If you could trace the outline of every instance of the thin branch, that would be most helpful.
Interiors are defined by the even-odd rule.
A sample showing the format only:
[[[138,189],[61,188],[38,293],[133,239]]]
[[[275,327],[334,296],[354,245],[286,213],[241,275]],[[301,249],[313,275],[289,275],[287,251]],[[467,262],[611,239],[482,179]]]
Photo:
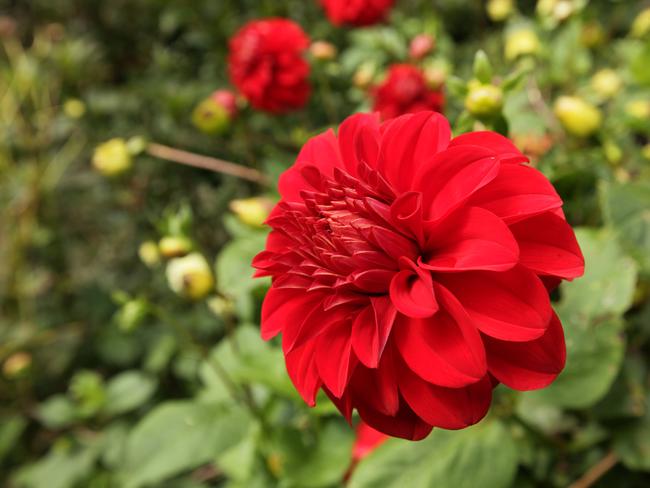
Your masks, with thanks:
[[[149,155],[162,159],[186,165],[209,170],[215,172],[229,175],[248,180],[259,184],[266,185],[269,183],[268,178],[258,170],[227,161],[207,156],[197,154],[152,142],[148,144],[146,151]]]
[[[595,483],[618,463],[619,459],[616,453],[615,454],[612,450],[593,466],[579,479],[569,486],[569,488],[589,488]]]

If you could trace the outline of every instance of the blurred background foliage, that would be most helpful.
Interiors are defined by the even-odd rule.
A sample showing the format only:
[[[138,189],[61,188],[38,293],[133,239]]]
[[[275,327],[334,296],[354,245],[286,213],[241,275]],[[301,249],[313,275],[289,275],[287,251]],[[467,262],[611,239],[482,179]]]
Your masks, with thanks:
[[[297,0],[114,0],[2,0],[0,12],[0,485],[19,488],[128,487],[330,487],[346,482],[352,487],[566,487],[640,487],[650,485],[650,14],[648,2],[565,0],[518,1],[398,0],[387,24],[365,29],[337,29],[329,24],[315,1]],[[458,133],[485,126],[509,134],[557,186],[586,256],[585,278],[562,286],[555,297],[568,339],[567,369],[549,389],[521,394],[500,387],[488,420],[461,432],[437,430],[420,444],[390,439],[351,470],[352,431],[324,396],[312,411],[302,403],[286,376],[280,345],[259,339],[259,308],[267,283],[251,279],[250,259],[263,246],[265,231],[260,224],[275,196],[274,190],[229,176],[164,162],[148,154],[148,140],[254,167],[272,180],[291,163],[306,138],[356,111],[369,109],[368,87],[379,80],[390,63],[408,61],[409,41],[422,32],[435,37],[435,49],[418,61],[430,83],[447,87],[447,114]],[[311,54],[313,95],[306,109],[286,116],[268,116],[243,106],[222,135],[204,134],[192,124],[192,109],[216,89],[227,87],[227,38],[248,19],[285,15],[299,22],[314,40],[330,41],[338,52],[319,60]],[[113,138],[93,159],[93,148]]]

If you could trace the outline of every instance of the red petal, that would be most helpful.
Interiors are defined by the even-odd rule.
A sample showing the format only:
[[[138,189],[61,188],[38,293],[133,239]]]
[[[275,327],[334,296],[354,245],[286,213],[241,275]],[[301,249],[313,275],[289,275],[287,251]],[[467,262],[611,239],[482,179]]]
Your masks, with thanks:
[[[416,414],[426,422],[434,426],[449,429],[461,429],[479,422],[486,414],[490,406],[492,395],[492,384],[487,374],[475,383],[459,388],[446,388],[430,384],[422,380],[405,368],[400,371],[400,391],[406,401]]]
[[[354,375],[351,381],[351,389],[356,397],[363,398],[365,403],[370,407],[382,414],[391,416],[396,414],[399,409],[398,381],[394,356],[395,354],[393,347],[388,346],[382,355],[378,368],[375,369],[367,368],[361,365],[356,368]]]
[[[545,213],[538,216],[533,217],[514,224],[510,228],[519,244],[520,252],[520,263],[539,274],[556,276],[567,279],[571,279],[581,276],[584,272],[584,258],[572,229],[564,219],[551,213]]]
[[[522,391],[536,389],[545,387],[551,383],[563,369],[566,361],[566,350],[563,331],[560,321],[554,313],[546,331],[539,339],[527,342],[510,342],[498,340],[484,335],[484,341],[488,359],[488,366],[491,373],[500,381],[511,388]]]
[[[435,154],[445,150],[449,142],[451,134],[448,121],[440,113],[424,111],[416,114],[401,116],[386,123],[381,127],[384,131],[381,144],[379,169],[386,178],[397,190],[406,191],[412,187],[412,181],[417,169]]]
[[[371,167],[376,167],[376,164],[380,134],[379,133],[379,118],[377,114],[366,114],[360,113],[348,117],[340,126],[338,133],[338,141],[344,167],[349,174],[356,175],[357,168],[360,162],[364,162]]]
[[[517,242],[508,228],[503,221],[488,211],[475,207],[471,207],[457,211],[429,231],[429,241],[427,245],[427,254],[420,264],[423,268],[440,271],[485,270],[503,271],[511,268],[517,263],[519,256],[519,250]]]
[[[298,156],[294,165],[282,174],[279,179],[278,186],[279,192],[284,201],[301,201],[300,192],[311,187],[305,180],[301,174],[301,170],[304,165],[312,165],[318,168],[323,175],[330,176],[333,174],[333,167],[343,167],[338,148],[338,142],[335,137],[334,133],[331,129],[310,139],[303,147]]]
[[[362,420],[375,429],[385,434],[395,437],[416,441],[424,438],[432,431],[432,426],[428,424],[415,414],[404,401],[401,401],[399,410],[395,416],[388,416],[369,408],[361,402],[357,407],[358,412]]]
[[[546,177],[539,171],[529,166],[505,164],[501,168],[498,175],[491,183],[475,193],[468,204],[483,207],[509,223],[514,222],[528,216],[534,215],[561,207],[562,200]]]
[[[357,363],[357,359],[352,353],[351,336],[350,323],[341,323],[341,324],[329,327],[322,334],[318,336],[316,348],[316,363],[319,375],[327,387],[336,397],[340,398],[345,390]]]
[[[316,395],[322,383],[320,379],[315,361],[315,347],[316,341],[309,341],[302,346],[291,351],[285,355],[287,371],[294,385],[304,400],[308,405],[313,407],[316,402]]]
[[[269,340],[283,330],[286,325],[298,322],[320,305],[323,295],[319,293],[305,293],[304,290],[288,289],[278,289],[272,286],[267,293],[262,305],[261,320],[261,335],[264,340]]]
[[[373,368],[377,367],[394,323],[396,315],[396,310],[387,296],[381,296],[377,297],[371,297],[371,305],[362,310],[357,316],[352,327],[352,344],[356,355],[362,363],[368,367]]]
[[[414,180],[413,189],[422,192],[424,197],[423,206],[426,218],[430,220],[440,219],[456,208],[465,201],[475,192],[486,185],[495,178],[499,170],[500,164],[493,151],[477,146],[467,146],[463,145],[449,148],[437,154],[421,166]]]
[[[409,317],[416,318],[423,318],[432,316],[438,309],[438,305],[435,296],[432,279],[430,272],[422,270],[409,260],[403,260],[410,264],[409,269],[405,269],[395,274],[390,284],[390,297],[392,302],[399,312]]]
[[[352,456],[354,460],[358,461],[366,456],[388,438],[386,435],[374,429],[364,422],[362,420],[357,427],[356,432],[356,438],[354,443]]]
[[[533,273],[523,267],[519,266],[505,272],[484,272],[480,271],[440,276],[441,283],[450,290],[463,306],[481,332],[495,338],[511,341],[529,341],[540,337],[547,328],[552,312],[548,293],[539,278]]]
[[[453,310],[453,317],[448,310],[442,308],[432,317],[421,319],[409,318],[399,315],[395,327],[395,343],[404,361],[411,370],[427,382],[441,386],[456,388],[477,382],[487,373],[485,355],[479,334],[463,311],[457,308]],[[447,306],[453,297],[441,297]],[[448,294],[443,288],[439,287],[437,291]]]
[[[502,163],[517,163],[528,162],[528,158],[520,152],[518,148],[507,138],[497,133],[489,131],[475,131],[457,136],[450,142],[450,147],[465,145],[483,146],[496,152],[498,157]]]
[[[392,204],[390,208],[390,216],[393,223],[406,232],[411,234],[421,245],[423,242],[423,223],[422,194],[419,192],[406,192],[398,197]]]

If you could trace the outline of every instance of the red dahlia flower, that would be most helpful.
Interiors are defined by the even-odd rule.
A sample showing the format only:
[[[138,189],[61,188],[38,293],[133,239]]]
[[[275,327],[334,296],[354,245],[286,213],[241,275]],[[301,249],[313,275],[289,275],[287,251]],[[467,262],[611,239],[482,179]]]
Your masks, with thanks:
[[[327,16],[333,24],[337,25],[348,24],[359,26],[368,26],[379,22],[385,19],[390,9],[394,5],[394,0],[321,0]]]
[[[547,287],[583,274],[584,261],[573,232],[562,214],[562,201],[548,180],[537,170],[524,164],[527,160],[507,138],[492,132],[471,132],[451,139],[449,124],[441,114],[423,111],[380,123],[375,115],[357,114],[345,120],[336,135],[331,130],[307,141],[293,166],[282,175],[278,184],[282,198],[267,221],[272,228],[266,247],[254,260],[258,276],[272,276],[272,284],[262,307],[262,338],[269,339],[282,331],[282,345],[290,378],[306,402],[312,406],[321,387],[349,421],[354,408],[368,425],[389,435],[412,439],[424,438],[434,426],[457,430],[480,421],[489,408],[493,386],[499,382],[518,390],[540,389],[553,381],[566,363],[562,326],[551,308]]]
[[[374,90],[374,103],[373,110],[379,112],[383,119],[393,118],[403,114],[431,110],[442,112],[444,104],[444,94],[439,90],[434,90],[428,87],[425,77],[421,70],[414,66],[405,64],[398,64],[390,67],[386,80]]]
[[[281,18],[268,19],[251,21],[241,28],[230,40],[229,66],[230,74],[233,83],[255,108],[275,113],[279,113],[302,107],[306,102],[310,93],[308,78],[310,68],[303,55],[309,44],[309,38],[295,22]]]

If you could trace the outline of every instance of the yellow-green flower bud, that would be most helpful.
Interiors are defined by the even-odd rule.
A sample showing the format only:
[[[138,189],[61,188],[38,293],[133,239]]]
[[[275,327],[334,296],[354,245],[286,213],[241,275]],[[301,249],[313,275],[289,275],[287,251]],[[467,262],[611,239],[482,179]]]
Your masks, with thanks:
[[[650,118],[650,102],[645,100],[639,100],[641,99],[628,102],[625,106],[625,111],[628,116],[638,120],[644,120]]]
[[[593,76],[591,80],[591,86],[596,93],[603,99],[609,99],[619,93],[623,83],[621,78],[616,71],[609,69],[602,69]]]
[[[337,54],[337,50],[335,46],[331,43],[326,41],[319,40],[312,42],[309,49],[311,56],[315,59],[321,61],[329,61],[335,59]]]
[[[5,361],[2,368],[3,374],[6,378],[10,380],[18,378],[24,374],[30,367],[32,363],[32,356],[26,352],[16,352],[8,357]]]
[[[261,227],[272,209],[273,203],[269,198],[261,197],[251,197],[253,198],[241,199],[237,199],[230,202],[230,208],[241,221],[248,225],[256,227]]]
[[[138,255],[141,260],[147,267],[152,268],[156,266],[160,263],[161,257],[159,249],[157,244],[153,241],[144,241],[139,247],[138,251]]]
[[[229,299],[219,296],[214,296],[208,299],[207,304],[210,309],[213,313],[219,317],[226,318],[231,317],[234,313],[234,303]]]
[[[595,22],[591,22],[584,25],[582,29],[580,39],[582,44],[586,47],[592,49],[602,45],[605,40],[605,33],[602,27],[599,23]]]
[[[530,55],[535,55],[539,53],[541,46],[539,39],[535,31],[529,28],[519,28],[521,29],[514,30],[507,34],[505,44],[505,57],[509,60],[513,60],[521,56]]]
[[[96,147],[93,155],[92,162],[93,166],[102,174],[109,177],[117,176],[128,171],[132,165],[132,158],[125,141],[121,138],[114,138]]]
[[[644,145],[641,151],[642,156],[647,160],[649,160],[650,162],[650,143],[648,143]]]
[[[638,14],[634,20],[631,28],[630,33],[632,37],[641,38],[650,32],[650,8],[646,8]]]
[[[63,106],[63,110],[66,116],[73,119],[79,119],[84,115],[86,111],[86,107],[83,101],[73,98],[65,101]]]
[[[166,272],[167,280],[170,287],[174,292],[182,296],[195,300],[201,299],[207,295],[213,290],[214,282],[212,272],[208,263],[204,257],[198,253],[192,253],[180,258],[175,258],[169,261]]]
[[[513,14],[514,10],[514,4],[513,0],[489,0],[486,6],[486,10],[489,18],[495,22],[500,22],[505,20]]]
[[[578,97],[564,96],[560,96],[556,101],[554,105],[554,113],[568,132],[573,135],[580,137],[586,137],[594,133],[600,128],[602,121],[602,115],[599,109],[593,105]]]
[[[226,108],[212,97],[203,100],[197,105],[192,114],[192,121],[195,127],[201,131],[208,134],[217,134],[225,132],[230,127],[230,117]]]
[[[473,115],[479,117],[486,117],[496,115],[499,113],[503,105],[503,94],[501,88],[490,84],[484,84],[469,82],[469,90],[465,100],[465,108]]]
[[[374,63],[368,62],[361,65],[353,75],[353,83],[357,88],[364,89],[368,87],[373,81],[376,74],[376,67]]]
[[[609,163],[613,165],[617,165],[621,160],[623,156],[623,152],[619,145],[614,142],[610,140],[606,140],[603,145],[603,151],[606,158]]]
[[[158,249],[164,258],[170,258],[184,256],[192,250],[192,243],[188,238],[181,236],[165,236],[158,242]]]

